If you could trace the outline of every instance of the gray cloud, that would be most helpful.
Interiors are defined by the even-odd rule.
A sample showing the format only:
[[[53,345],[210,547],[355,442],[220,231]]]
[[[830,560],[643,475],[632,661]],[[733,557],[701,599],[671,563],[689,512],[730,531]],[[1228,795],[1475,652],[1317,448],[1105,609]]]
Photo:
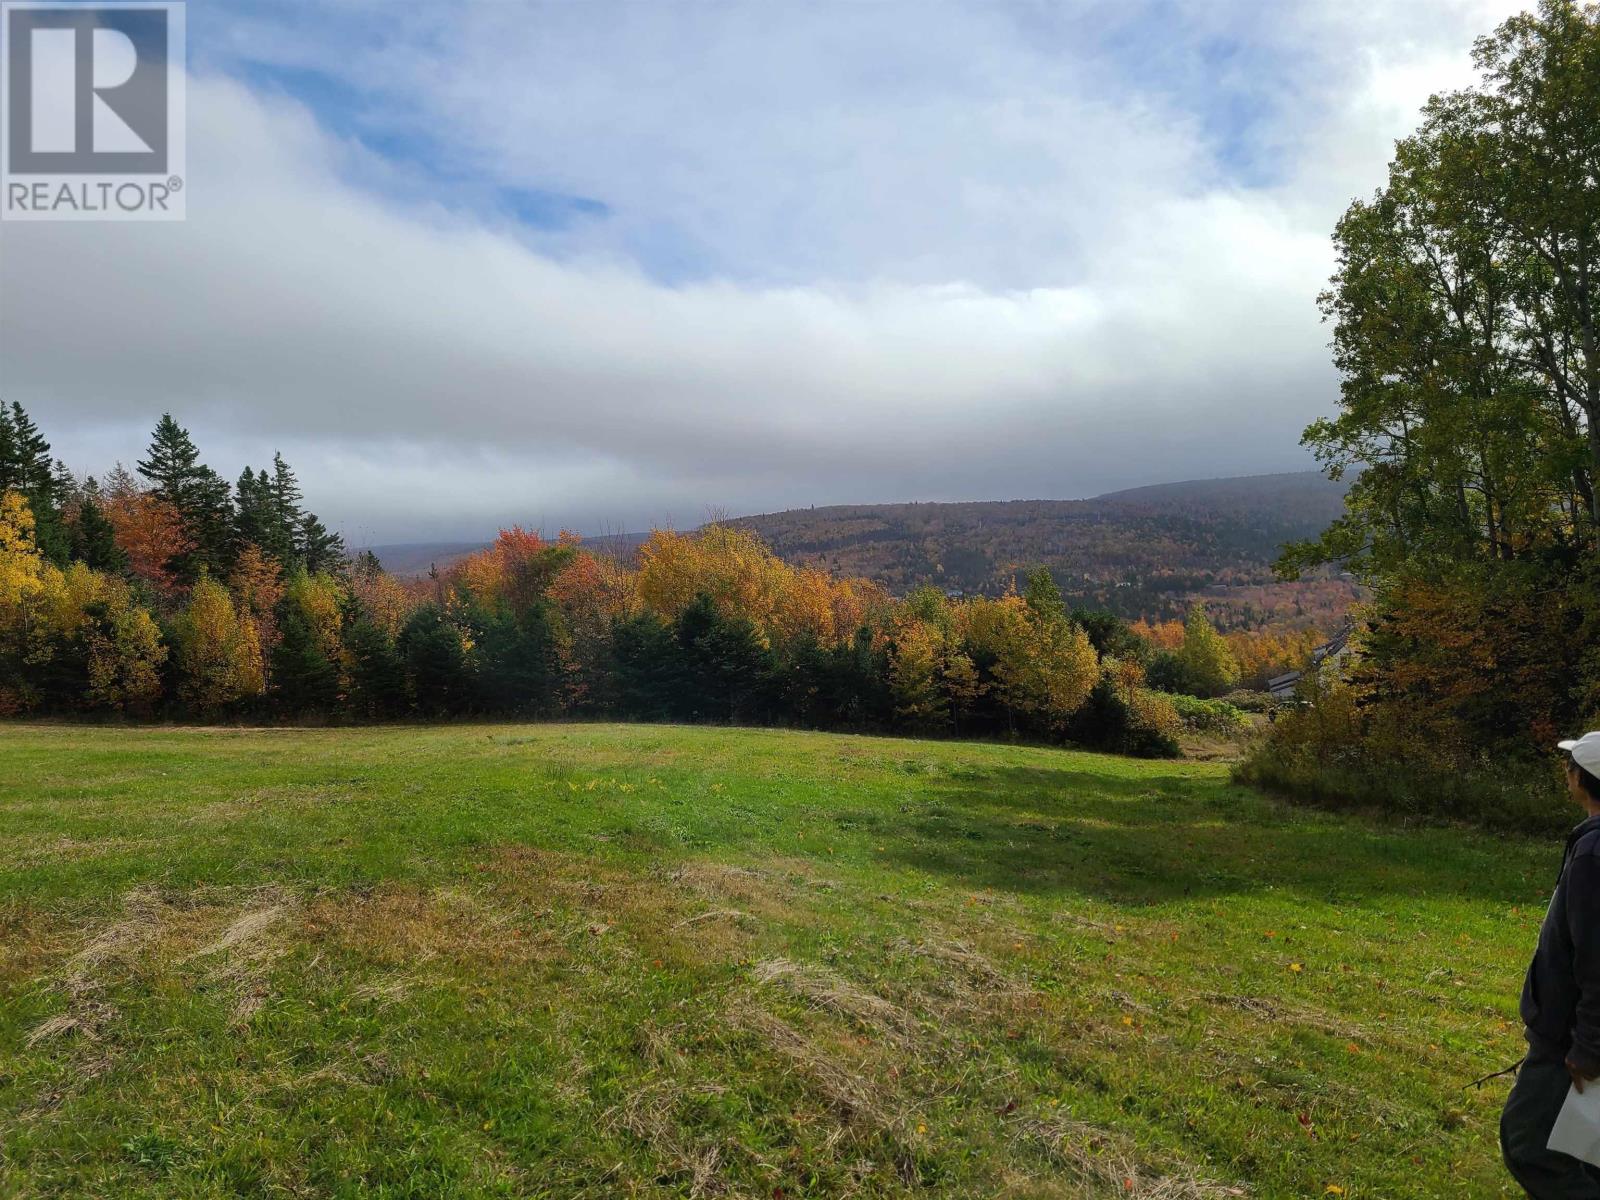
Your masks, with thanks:
[[[875,71],[863,47],[885,49],[887,6],[861,6],[836,61],[826,21],[800,31],[763,29],[770,6],[685,10],[734,15],[721,27],[621,29],[607,58],[565,5],[538,9],[550,22],[508,21],[509,6],[478,4],[447,43],[400,41],[369,62],[353,54],[343,66],[357,90],[390,71],[428,100],[415,118],[502,180],[597,195],[621,215],[543,238],[370,185],[395,169],[325,131],[304,108],[215,74],[191,80],[190,220],[182,226],[0,226],[0,391],[32,407],[73,465],[92,470],[135,454],[159,411],[173,409],[229,472],[283,448],[320,509],[358,540],[482,535],[498,520],[593,528],[700,519],[708,505],[737,511],[849,500],[1079,495],[1143,481],[1303,466],[1297,433],[1335,394],[1313,298],[1331,267],[1326,231],[1348,195],[1377,185],[1388,146],[1429,89],[1465,79],[1465,40],[1492,18],[1457,8],[1416,35],[1336,48],[1341,91],[1286,94],[1260,137],[1293,143],[1280,178],[1245,188],[1215,169],[1202,124],[1137,91],[1108,100],[1092,93],[1105,68],[1045,88],[1050,64],[979,12],[951,8],[938,38]],[[627,248],[653,220],[710,249],[699,279],[665,284]],[[655,65],[618,84],[620,65],[666,45]],[[702,43],[705,76],[666,78]],[[1305,36],[1321,18],[1310,9],[1292,28]]]

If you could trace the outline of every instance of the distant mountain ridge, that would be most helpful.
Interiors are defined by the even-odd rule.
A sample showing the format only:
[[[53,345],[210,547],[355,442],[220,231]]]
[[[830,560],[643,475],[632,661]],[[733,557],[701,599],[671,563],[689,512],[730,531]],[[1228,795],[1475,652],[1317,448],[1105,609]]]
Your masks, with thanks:
[[[1270,568],[1285,543],[1319,535],[1342,511],[1346,485],[1309,471],[1149,485],[1082,500],[1039,500],[834,506],[745,517],[733,522],[758,532],[785,560],[819,566],[836,573],[871,577],[898,593],[924,582],[962,593],[997,593],[1009,588],[1019,572],[1038,565],[1048,566],[1071,602],[1157,620],[1180,616],[1196,598],[1205,598],[1224,624],[1247,626],[1273,621],[1295,624],[1328,623],[1356,593],[1351,583],[1329,576],[1294,584],[1277,582]]]
[[[1022,570],[1048,565],[1070,602],[1157,621],[1181,616],[1197,597],[1205,600],[1222,626],[1249,627],[1269,623],[1333,627],[1356,594],[1355,586],[1331,573],[1293,584],[1276,581],[1270,568],[1284,543],[1317,536],[1342,512],[1347,484],[1331,482],[1319,472],[1309,471],[1147,485],[1080,500],[1031,500],[840,505],[745,516],[729,523],[756,531],[785,560],[876,580],[897,594],[923,583],[966,594],[1004,592]],[[398,575],[425,575],[432,565],[442,570],[489,543],[415,543],[372,547],[387,570]],[[590,546],[631,554],[643,535],[624,534],[586,540]]]

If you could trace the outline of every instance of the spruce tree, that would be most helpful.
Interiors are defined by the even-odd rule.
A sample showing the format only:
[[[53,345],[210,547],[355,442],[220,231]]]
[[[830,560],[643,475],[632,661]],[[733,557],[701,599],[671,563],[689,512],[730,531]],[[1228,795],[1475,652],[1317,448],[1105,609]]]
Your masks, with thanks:
[[[309,625],[299,612],[290,609],[281,614],[279,628],[279,642],[272,655],[272,680],[274,696],[279,706],[289,713],[324,713],[332,710],[338,699],[338,670],[318,644]]]
[[[298,557],[308,572],[313,573],[336,570],[342,563],[345,555],[345,548],[341,534],[331,533],[313,513],[306,513],[301,516],[298,532]]]
[[[155,428],[146,458],[136,461],[136,470],[150,482],[156,496],[182,511],[189,498],[190,488],[200,469],[199,453],[188,432],[177,423],[170,413],[164,413]]]
[[[301,507],[302,493],[295,475],[280,453],[274,452],[273,472],[268,485],[271,499],[273,516],[282,537],[292,544],[301,525],[304,514]],[[262,478],[266,480],[266,473],[263,469]]]
[[[167,412],[157,424],[146,458],[136,462],[138,472],[151,482],[155,496],[176,508],[193,548],[177,556],[168,565],[181,581],[194,582],[204,570],[223,575],[231,566],[238,550],[231,487],[213,470],[200,462],[198,450],[188,433]]]
[[[405,669],[394,643],[384,630],[369,620],[361,619],[347,627],[346,643],[349,653],[351,690],[350,703],[355,714],[370,719],[383,719],[399,715],[407,709]]]
[[[96,570],[118,574],[125,572],[129,564],[128,556],[117,543],[115,528],[105,514],[99,503],[100,492],[96,480],[90,476],[86,481],[70,528],[72,557]]]
[[[412,694],[419,710],[428,715],[444,715],[464,711],[471,701],[472,681],[460,633],[445,617],[437,605],[429,604],[418,608],[407,621],[397,642],[397,647],[404,661]]]
[[[70,538],[61,514],[61,506],[70,490],[72,481],[64,466],[51,461],[49,443],[20,404],[14,402],[7,408],[0,405],[0,494],[14,490],[25,497],[35,518],[34,543],[46,559],[58,565],[65,565],[70,559]]]

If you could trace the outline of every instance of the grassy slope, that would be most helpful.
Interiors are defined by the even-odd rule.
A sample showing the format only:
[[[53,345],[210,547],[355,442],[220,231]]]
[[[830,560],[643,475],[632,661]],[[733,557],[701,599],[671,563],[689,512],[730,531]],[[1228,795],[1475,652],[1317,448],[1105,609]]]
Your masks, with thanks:
[[[0,739],[0,1195],[682,1196],[1308,1196],[1507,1195],[1493,1132],[1504,1080],[1470,1093],[1460,1085],[1519,1054],[1513,998],[1555,864],[1556,848],[1447,830],[1399,831],[1287,808],[1230,787],[1218,765],[1147,763],[1043,750],[768,732],[594,726],[409,728],[349,732],[108,730],[7,726]]]

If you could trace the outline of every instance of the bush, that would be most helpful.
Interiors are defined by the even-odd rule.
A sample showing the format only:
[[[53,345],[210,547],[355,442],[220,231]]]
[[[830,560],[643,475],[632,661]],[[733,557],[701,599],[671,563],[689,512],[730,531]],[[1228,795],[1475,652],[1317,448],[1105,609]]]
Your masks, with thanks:
[[[1265,714],[1273,711],[1281,706],[1281,702],[1269,692],[1240,689],[1229,693],[1220,699],[1244,713]]]
[[[1283,709],[1268,735],[1234,771],[1234,780],[1273,791],[1290,800],[1332,808],[1373,808],[1404,816],[1420,816],[1468,822],[1496,830],[1535,833],[1560,833],[1575,824],[1579,815],[1566,796],[1553,761],[1534,754],[1493,753],[1470,747],[1470,743],[1409,727],[1404,710],[1388,706],[1360,707],[1352,688],[1341,684],[1321,685],[1313,682],[1303,705]]]
[[[1154,654],[1147,668],[1147,678],[1150,686],[1161,691],[1174,694],[1193,694],[1197,690],[1185,664],[1176,652],[1169,650],[1160,650]]]
[[[1067,736],[1070,741],[1087,747],[1141,757],[1160,758],[1181,756],[1177,738],[1183,724],[1168,697],[1145,687],[1126,688],[1109,672],[1102,676],[1068,724]]]
[[[1223,700],[1206,700],[1186,695],[1174,694],[1163,697],[1173,707],[1184,728],[1192,732],[1226,735],[1240,732],[1247,728],[1249,723],[1245,713],[1232,704]]]

